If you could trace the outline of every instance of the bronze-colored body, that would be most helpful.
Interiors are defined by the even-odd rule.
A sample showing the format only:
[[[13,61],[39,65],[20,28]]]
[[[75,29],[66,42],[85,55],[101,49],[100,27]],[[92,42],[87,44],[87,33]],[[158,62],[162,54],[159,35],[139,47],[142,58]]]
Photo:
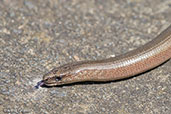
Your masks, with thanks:
[[[137,74],[144,72],[153,68],[161,64],[171,58],[171,26],[170,26],[154,39],[148,43],[137,49],[124,54],[116,57],[102,60],[92,61],[86,61],[67,64],[56,68],[51,71],[47,74],[43,76],[43,84],[50,86],[60,85],[84,81],[109,81],[121,79],[130,77]]]

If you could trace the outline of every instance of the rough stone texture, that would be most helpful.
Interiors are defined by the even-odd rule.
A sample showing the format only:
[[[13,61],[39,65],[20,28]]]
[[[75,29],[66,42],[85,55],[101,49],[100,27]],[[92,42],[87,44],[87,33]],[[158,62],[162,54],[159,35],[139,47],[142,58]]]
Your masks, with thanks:
[[[128,80],[99,84],[76,84],[69,86],[33,89],[37,82],[41,80],[43,74],[47,73],[51,69],[62,64],[75,61],[92,59],[101,59],[120,54],[136,48],[144,44],[152,39],[163,30],[171,23],[171,0],[107,0],[109,1],[101,0],[1,0],[0,3],[0,113],[11,114],[27,113],[30,114],[74,114],[101,114],[105,113],[112,114],[167,114],[171,114],[171,60],[161,66],[151,71]]]

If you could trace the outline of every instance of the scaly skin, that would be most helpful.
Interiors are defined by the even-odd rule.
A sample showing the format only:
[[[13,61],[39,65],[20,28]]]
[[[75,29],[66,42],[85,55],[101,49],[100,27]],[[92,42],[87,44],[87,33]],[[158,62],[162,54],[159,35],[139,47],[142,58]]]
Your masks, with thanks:
[[[157,66],[170,59],[171,57],[171,26],[170,26],[160,34],[158,36],[148,43],[134,50],[119,56],[112,58],[100,60],[92,61],[86,61],[71,63],[55,68],[51,71],[43,76],[43,81],[42,79],[41,83],[39,82],[38,86],[40,85],[53,86],[67,84],[78,82],[87,81],[109,81],[121,79],[130,77],[140,73],[144,72],[153,68]]]

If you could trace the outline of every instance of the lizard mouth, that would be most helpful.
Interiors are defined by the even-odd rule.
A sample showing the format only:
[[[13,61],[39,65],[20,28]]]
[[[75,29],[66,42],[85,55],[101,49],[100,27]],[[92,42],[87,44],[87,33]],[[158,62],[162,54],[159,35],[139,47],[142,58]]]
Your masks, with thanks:
[[[44,80],[40,80],[42,81],[39,81],[35,87],[37,90],[40,86],[41,88],[44,84],[45,86],[45,84]]]
[[[40,81],[36,83],[38,84],[34,87],[37,89],[39,89],[39,87],[48,86],[53,86],[58,85],[54,82],[43,80]]]

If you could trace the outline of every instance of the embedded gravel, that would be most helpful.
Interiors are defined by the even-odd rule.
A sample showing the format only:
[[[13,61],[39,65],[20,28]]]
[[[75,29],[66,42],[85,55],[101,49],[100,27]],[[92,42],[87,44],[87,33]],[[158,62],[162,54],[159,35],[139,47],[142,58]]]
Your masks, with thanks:
[[[0,114],[148,114],[171,114],[171,61],[169,61],[155,69],[127,80],[107,83],[88,83],[74,84],[69,86],[35,89],[34,87],[38,81],[42,80],[42,75],[46,73],[53,68],[69,62],[84,60],[92,60],[106,58],[118,55],[139,47],[152,39],[163,30],[171,24],[171,0],[165,0],[85,0],[2,0],[0,2]]]

